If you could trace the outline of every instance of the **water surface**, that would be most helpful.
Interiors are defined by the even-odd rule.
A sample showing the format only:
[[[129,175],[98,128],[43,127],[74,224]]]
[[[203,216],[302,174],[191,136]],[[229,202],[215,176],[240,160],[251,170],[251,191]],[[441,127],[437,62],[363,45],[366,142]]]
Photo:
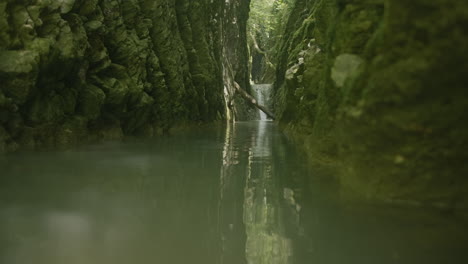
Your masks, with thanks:
[[[180,264],[241,263],[264,264],[313,263],[321,264],[406,263],[468,263],[465,254],[468,245],[466,219],[456,214],[410,208],[378,207],[351,204],[339,200],[335,184],[320,176],[320,170],[307,165],[300,153],[285,139],[271,121],[236,123],[230,126],[200,128],[153,140],[130,140],[120,143],[107,143],[66,151],[16,153],[0,157],[0,264],[107,264],[142,263]]]

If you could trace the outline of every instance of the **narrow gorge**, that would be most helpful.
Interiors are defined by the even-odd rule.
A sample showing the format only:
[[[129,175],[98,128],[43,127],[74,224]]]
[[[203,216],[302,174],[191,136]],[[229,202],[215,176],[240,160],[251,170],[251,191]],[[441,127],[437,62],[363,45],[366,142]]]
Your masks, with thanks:
[[[0,260],[3,264],[45,263],[50,264],[204,263],[264,264],[419,263],[466,263],[468,217],[468,1],[458,0],[61,0],[0,0],[0,235]]]

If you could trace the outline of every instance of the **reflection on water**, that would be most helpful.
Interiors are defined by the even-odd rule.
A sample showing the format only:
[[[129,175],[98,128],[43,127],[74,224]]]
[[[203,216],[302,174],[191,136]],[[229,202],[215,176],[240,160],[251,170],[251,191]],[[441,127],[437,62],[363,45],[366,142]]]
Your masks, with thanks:
[[[274,139],[280,140],[279,134],[271,130],[274,128],[271,122],[264,121],[259,123],[245,122],[234,123],[228,126],[223,151],[223,165],[221,169],[221,179],[220,208],[224,218],[220,220],[224,226],[222,236],[222,263],[268,263],[272,264],[279,263],[289,263],[289,259],[292,253],[291,242],[285,236],[280,213],[280,206],[281,190],[273,168],[274,164],[272,156],[272,144]]]
[[[219,168],[221,163],[220,146],[223,130],[211,129],[150,142],[135,142],[106,144],[77,151],[37,153],[20,153],[5,157],[1,160],[2,175],[0,189],[0,263],[11,264],[43,263],[52,264],[74,263],[78,264],[135,263],[218,263],[220,253],[219,244],[217,203],[219,191]]]
[[[0,157],[0,264],[125,264],[129,263],[194,264],[259,264],[292,263],[296,264],[317,263],[323,264],[428,263],[468,263],[465,253],[468,244],[466,219],[459,214],[410,209],[353,205],[336,199],[337,195],[317,170],[306,165],[298,152],[283,138],[271,121],[235,123],[226,127],[202,128],[155,140],[103,144],[72,151],[20,153]]]
[[[281,191],[278,182],[278,178],[274,174],[271,143],[272,139],[267,132],[269,124],[263,121],[259,123],[257,135],[252,137],[252,143],[249,149],[247,182],[244,191],[244,221],[246,228],[247,239],[246,244],[246,255],[248,263],[271,264],[290,263],[289,259],[292,253],[291,241],[285,235],[281,219],[279,202]]]

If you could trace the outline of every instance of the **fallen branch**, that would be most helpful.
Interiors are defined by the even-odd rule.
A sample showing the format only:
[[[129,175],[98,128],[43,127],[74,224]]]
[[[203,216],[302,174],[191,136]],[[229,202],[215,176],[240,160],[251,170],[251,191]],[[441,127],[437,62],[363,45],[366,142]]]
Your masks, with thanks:
[[[265,107],[259,104],[258,104],[257,100],[244,90],[243,90],[237,82],[234,82],[234,85],[236,90],[245,100],[259,109],[263,112],[270,118],[274,120],[275,118],[272,112],[271,112]]]

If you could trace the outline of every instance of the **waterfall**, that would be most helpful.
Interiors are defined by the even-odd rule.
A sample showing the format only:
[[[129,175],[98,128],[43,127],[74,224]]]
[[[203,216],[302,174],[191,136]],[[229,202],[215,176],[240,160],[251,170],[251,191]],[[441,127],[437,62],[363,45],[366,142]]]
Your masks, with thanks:
[[[258,103],[259,104],[266,107],[266,108],[270,109],[270,94],[272,85],[270,84],[256,84],[252,85],[253,92],[255,92],[255,96]],[[269,120],[267,116],[263,111],[259,110],[260,120],[263,121]]]

